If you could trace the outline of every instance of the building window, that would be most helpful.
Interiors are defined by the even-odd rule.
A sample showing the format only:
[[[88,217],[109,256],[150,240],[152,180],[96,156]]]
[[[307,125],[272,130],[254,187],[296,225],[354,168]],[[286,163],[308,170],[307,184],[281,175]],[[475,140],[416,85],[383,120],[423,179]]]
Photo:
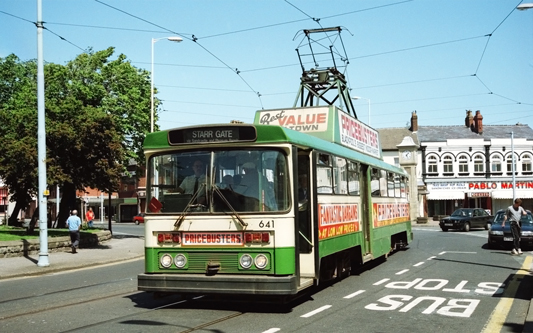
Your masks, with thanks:
[[[429,156],[427,160],[427,172],[429,173],[436,174],[438,173],[438,169],[437,158],[434,156]]]
[[[484,159],[482,155],[476,155],[474,158],[474,172],[477,173],[483,173],[484,171]]]
[[[507,173],[508,174],[512,174],[513,172],[513,158],[512,154],[511,154],[506,157]],[[514,167],[515,174],[517,173],[518,169],[517,170],[517,165],[518,157],[515,156]]]
[[[443,159],[443,171],[445,174],[449,174],[454,172],[453,169],[453,160],[451,156],[445,156]]]
[[[459,164],[459,173],[467,173],[469,172],[468,161],[468,157],[464,155],[463,155],[458,158]]]
[[[525,154],[522,158],[522,173],[531,173],[532,171],[532,159],[531,155],[527,154]]]
[[[497,173],[502,171],[502,160],[500,156],[496,155],[491,157],[491,170],[493,173]]]
[[[394,160],[394,165],[399,167],[400,165],[399,161],[399,157],[395,157]]]

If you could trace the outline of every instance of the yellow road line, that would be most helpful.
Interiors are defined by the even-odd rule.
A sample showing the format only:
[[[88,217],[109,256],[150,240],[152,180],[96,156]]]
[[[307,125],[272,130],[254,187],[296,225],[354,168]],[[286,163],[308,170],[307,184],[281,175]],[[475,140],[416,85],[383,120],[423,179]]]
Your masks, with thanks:
[[[512,306],[514,300],[523,275],[529,274],[531,265],[533,258],[532,256],[527,256],[521,268],[516,273],[513,278],[508,284],[499,302],[492,313],[482,333],[500,333],[508,314]]]

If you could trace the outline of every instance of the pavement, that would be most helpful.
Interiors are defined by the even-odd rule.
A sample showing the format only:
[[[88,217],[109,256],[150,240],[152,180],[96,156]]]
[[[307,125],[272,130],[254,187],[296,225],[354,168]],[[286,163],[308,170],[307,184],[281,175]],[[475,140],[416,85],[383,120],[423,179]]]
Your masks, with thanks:
[[[0,258],[0,280],[41,275],[102,265],[118,262],[122,262],[130,260],[137,260],[144,257],[144,238],[135,236],[114,235],[111,239],[103,242],[96,247],[92,248],[79,248],[75,254],[71,253],[70,249],[62,250],[58,252],[49,252],[47,256],[42,257],[38,254],[16,257]]]

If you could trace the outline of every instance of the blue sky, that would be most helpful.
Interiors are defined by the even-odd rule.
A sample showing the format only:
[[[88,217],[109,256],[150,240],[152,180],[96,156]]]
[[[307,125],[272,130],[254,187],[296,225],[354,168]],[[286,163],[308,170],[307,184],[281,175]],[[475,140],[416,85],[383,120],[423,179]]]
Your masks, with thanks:
[[[158,124],[163,129],[209,123],[226,123],[232,120],[252,122],[256,110],[293,107],[302,73],[296,49],[302,42],[301,30],[341,26],[341,40],[349,60],[345,73],[351,95],[364,98],[354,102],[358,118],[367,124],[370,105],[371,126],[375,128],[404,127],[409,121],[412,111],[417,111],[420,125],[463,125],[466,110],[481,111],[485,125],[515,124],[519,122],[533,126],[533,10],[519,11],[515,9],[521,0],[353,0],[319,1],[315,0],[223,1],[208,0],[180,1],[42,0],[43,19],[48,30],[44,32],[44,57],[47,62],[65,64],[89,47],[96,51],[112,46],[127,57],[135,67],[151,69],[151,39],[179,35],[185,40],[179,44],[163,39],[154,44],[155,63],[154,80],[163,103]],[[37,29],[33,23],[37,17],[37,0],[0,1],[0,58],[13,53],[23,60],[37,58]],[[304,63],[307,70],[313,67],[313,63]]]

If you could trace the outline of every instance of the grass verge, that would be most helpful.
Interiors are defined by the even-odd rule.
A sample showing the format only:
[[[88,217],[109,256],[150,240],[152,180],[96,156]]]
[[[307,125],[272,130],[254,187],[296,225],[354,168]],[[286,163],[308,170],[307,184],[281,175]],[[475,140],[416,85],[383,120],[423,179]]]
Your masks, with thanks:
[[[0,228],[0,241],[16,241],[24,239],[32,239],[39,238],[39,229],[36,229],[32,234],[28,235],[26,228],[20,228],[2,225]],[[69,236],[69,232],[68,229],[48,229],[47,231],[48,237],[58,237]],[[97,232],[102,230],[100,229],[87,229],[80,232],[93,233]]]

